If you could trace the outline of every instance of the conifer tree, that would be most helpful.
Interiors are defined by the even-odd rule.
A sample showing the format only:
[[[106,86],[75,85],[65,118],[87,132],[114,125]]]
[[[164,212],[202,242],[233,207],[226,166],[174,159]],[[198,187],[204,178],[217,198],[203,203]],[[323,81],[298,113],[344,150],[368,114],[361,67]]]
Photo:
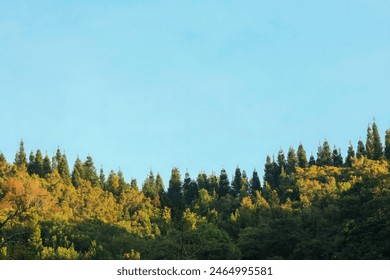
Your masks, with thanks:
[[[35,156],[34,167],[34,173],[39,175],[40,177],[44,177],[46,175],[44,171],[44,159],[43,159],[41,151],[38,149]],[[50,160],[49,161],[50,163]],[[51,171],[51,168],[50,169]]]
[[[212,191],[209,190],[207,175],[203,172],[200,172],[197,177],[197,183],[200,191],[200,189],[205,189],[210,193],[208,194],[212,194]]]
[[[208,177],[207,182],[208,190],[210,195],[214,195],[214,193],[219,194],[220,190],[219,189],[219,179],[216,175],[215,173],[210,173],[212,174]]]
[[[70,184],[71,180],[70,170],[69,167],[66,155],[64,153],[60,158],[57,164],[57,170],[60,176],[66,184]]]
[[[291,146],[290,146],[287,157],[287,162],[286,173],[289,174],[294,173],[298,162],[294,148]]]
[[[132,179],[130,184],[130,188],[134,190],[138,190],[137,191],[139,190],[137,180],[136,179]]]
[[[232,182],[232,192],[234,196],[237,196],[239,194],[242,187],[242,176],[240,168],[239,169],[238,165],[235,171],[235,175]]]
[[[84,175],[82,178],[90,182],[91,182],[92,186],[99,186],[99,178],[95,169],[92,157],[89,155],[88,155],[82,166],[84,170]]]
[[[121,170],[122,169],[119,169],[117,174],[118,178],[119,189],[119,193],[117,194],[119,194],[129,188],[129,187],[126,182],[124,178],[123,173]]]
[[[333,166],[340,167],[343,165],[343,158],[341,154],[341,150],[336,148],[336,146],[335,145],[332,153],[332,159],[331,159]]]
[[[157,193],[161,196],[164,192],[164,185],[163,180],[160,174],[161,173],[157,173],[156,178],[155,180]]]
[[[27,160],[25,151],[24,147],[24,143],[21,139],[19,149],[15,156],[15,159],[14,164],[19,168],[23,169],[27,169]]]
[[[119,179],[116,173],[112,170],[111,170],[106,181],[106,184],[105,189],[110,192],[114,194],[115,196],[119,194]]]
[[[188,172],[186,172],[185,177],[183,184],[183,188],[185,204],[189,206],[190,206],[193,201],[198,197],[198,192],[199,190],[196,181],[193,180],[192,181]]]
[[[384,155],[385,153],[385,157],[389,162],[390,160],[390,129],[388,129],[387,131],[386,129],[385,140],[385,150]]]
[[[81,161],[78,156],[77,159],[76,159],[72,173],[72,183],[74,187],[78,188],[81,184],[81,181],[84,177],[85,179],[85,172]]]
[[[298,147],[297,154],[298,166],[301,168],[306,168],[308,167],[308,163],[305,149],[304,149],[302,144],[301,143]]]
[[[278,180],[277,179],[280,173],[279,174],[278,166],[275,162],[273,158],[272,162],[271,159],[269,155],[267,155],[264,170],[264,184],[267,182],[269,185],[271,189],[272,189],[276,188]]]
[[[383,148],[380,136],[378,130],[378,128],[375,121],[372,126],[373,144],[373,159],[376,160],[382,159],[383,155]]]
[[[35,162],[36,162],[34,153],[32,152],[31,151],[29,158],[29,162],[27,166],[27,170],[30,175],[38,173],[37,172],[35,168]]]
[[[240,196],[243,197],[247,196],[249,193],[249,186],[250,188],[248,178],[246,174],[245,170],[243,170],[242,175],[242,180],[241,178],[242,183],[241,184],[242,186],[240,190]]]
[[[254,195],[256,194],[256,191],[261,191],[261,184],[260,179],[256,170],[257,169],[254,169],[252,177],[250,181],[251,190],[251,194]]]
[[[277,161],[278,167],[278,173],[281,174],[283,169],[284,172],[285,170],[286,172],[286,165],[287,165],[284,152],[281,148],[278,153]]]
[[[142,184],[142,191],[145,195],[153,200],[158,193],[156,186],[155,178],[152,170],[150,170],[149,174]]]
[[[106,180],[103,168],[101,165],[99,176],[99,182],[102,189],[104,189],[105,184]]]
[[[182,186],[182,182],[180,177],[180,173],[178,168],[173,168],[171,172],[171,176],[167,193],[168,200],[169,198],[170,207],[172,210],[172,216],[177,220],[181,218],[181,214],[184,209],[184,202]]]
[[[366,153],[366,157],[369,159],[374,159],[374,139],[372,129],[369,124],[367,131],[366,143],[365,147]]]
[[[221,171],[219,178],[219,182],[218,195],[220,197],[226,196],[229,192],[230,194],[230,183],[228,177],[228,176],[225,169],[223,168]]]
[[[366,150],[364,145],[362,141],[360,140],[359,140],[357,145],[357,149],[356,156],[358,159],[362,157],[362,156],[366,157]]]
[[[352,167],[352,159],[355,158],[355,152],[353,147],[351,143],[351,141],[348,148],[347,156],[345,162],[345,166],[348,167]]]
[[[318,148],[317,159],[316,164],[319,166],[328,166],[332,165],[331,151],[330,146],[327,140],[324,140],[322,147],[320,144]]]
[[[310,167],[314,165],[316,165],[316,161],[313,155],[311,153],[311,155],[309,159],[308,166]]]
[[[46,175],[51,173],[52,171],[51,166],[51,162],[49,156],[46,154],[43,160],[42,169],[42,174],[41,172],[42,177],[45,177]]]

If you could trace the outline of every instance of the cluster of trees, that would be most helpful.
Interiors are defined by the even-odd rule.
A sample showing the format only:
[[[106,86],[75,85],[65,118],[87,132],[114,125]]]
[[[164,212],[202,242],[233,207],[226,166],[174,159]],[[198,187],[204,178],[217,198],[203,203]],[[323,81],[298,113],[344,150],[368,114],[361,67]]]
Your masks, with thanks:
[[[223,168],[219,175],[201,172],[193,179],[187,171],[182,179],[179,168],[173,168],[170,179],[166,188],[160,175],[150,172],[139,188],[135,179],[127,183],[121,171],[110,171],[107,178],[102,168],[97,172],[91,155],[83,161],[77,158],[71,172],[65,154],[58,149],[54,157],[43,156],[40,150],[31,153],[28,161],[22,141],[13,163],[8,163],[4,155],[0,153],[0,259],[350,259],[390,259],[390,130],[386,131],[384,146],[375,123],[367,129],[366,144],[359,140],[356,151],[350,144],[345,159],[336,147],[332,150],[326,140],[319,146],[316,159],[312,154],[308,160],[304,146],[299,145],[297,152],[291,146],[286,157],[281,149],[276,160],[267,157],[262,181],[255,169],[249,178],[238,166],[231,180]]]

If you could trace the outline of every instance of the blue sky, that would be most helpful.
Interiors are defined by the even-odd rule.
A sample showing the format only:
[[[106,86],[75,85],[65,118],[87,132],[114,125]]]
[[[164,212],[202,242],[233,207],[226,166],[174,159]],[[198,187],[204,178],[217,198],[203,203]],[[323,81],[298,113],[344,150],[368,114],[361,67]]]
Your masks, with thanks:
[[[50,155],[54,154],[57,147],[66,152],[71,168],[77,155],[83,160],[90,153],[98,170],[102,164],[105,171],[122,169],[126,179],[135,178],[141,183],[151,169],[162,174],[166,184],[173,166],[179,167],[183,176],[187,168],[193,178],[200,171],[219,173],[223,166],[231,177],[237,164],[250,175],[255,167],[262,175],[266,154],[276,154],[281,147],[286,152],[291,144],[296,148],[301,141],[308,154],[316,154],[318,144],[325,139],[341,148],[344,156],[350,140],[355,147],[359,138],[365,139],[366,127],[375,117],[382,136],[390,126],[390,1],[380,1],[133,1],[0,1],[0,128],[1,134],[0,149],[11,162],[22,137],[28,153],[39,148]]]

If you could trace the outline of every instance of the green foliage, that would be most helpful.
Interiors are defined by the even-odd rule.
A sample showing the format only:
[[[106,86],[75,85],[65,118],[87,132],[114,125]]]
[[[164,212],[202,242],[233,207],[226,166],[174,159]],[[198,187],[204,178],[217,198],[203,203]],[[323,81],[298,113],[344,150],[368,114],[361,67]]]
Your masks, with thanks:
[[[317,162],[312,155],[308,163],[303,146],[299,145],[297,154],[291,146],[286,159],[281,148],[276,161],[268,156],[264,167],[264,182],[262,187],[258,173],[254,169],[251,181],[237,166],[231,185],[226,170],[222,169],[219,177],[212,173],[208,176],[203,172],[199,173],[194,181],[187,172],[181,182],[179,169],[173,167],[167,193],[160,174],[149,173],[140,191],[134,178],[128,185],[121,171],[109,173],[106,180],[102,167],[98,177],[91,156],[83,162],[77,157],[71,177],[65,155],[58,150],[51,163],[46,155],[43,159],[41,152],[31,153],[27,164],[22,141],[13,165],[8,163],[0,152],[0,259],[239,259],[390,259],[390,164],[389,160],[390,130],[386,131],[384,152],[375,123],[368,130],[368,140],[365,145],[359,140],[356,155],[350,143],[344,165],[340,149],[335,148],[331,151],[326,141],[319,147]]]

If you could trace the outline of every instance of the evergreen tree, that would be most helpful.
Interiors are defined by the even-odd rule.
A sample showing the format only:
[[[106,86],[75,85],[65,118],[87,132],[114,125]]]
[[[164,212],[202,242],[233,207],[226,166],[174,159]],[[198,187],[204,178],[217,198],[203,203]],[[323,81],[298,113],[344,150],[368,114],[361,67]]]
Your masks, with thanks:
[[[164,185],[163,180],[160,174],[158,173],[157,172],[156,178],[155,180],[157,193],[161,196],[164,192]]]
[[[209,188],[208,180],[207,176],[204,172],[200,172],[197,177],[197,182],[199,189],[199,190],[204,189],[205,189],[210,193],[208,194],[212,194],[212,192]]]
[[[331,151],[330,146],[327,140],[324,140],[322,147],[320,144],[318,148],[317,159],[316,164],[319,166],[328,166],[332,165]]]
[[[212,173],[207,180],[207,184],[209,193],[210,195],[214,195],[214,193],[219,194],[220,190],[219,189],[219,179],[215,173]]]
[[[373,159],[376,160],[382,159],[383,155],[383,148],[380,136],[378,130],[378,128],[375,121],[372,126],[373,144]]]
[[[179,220],[181,218],[181,214],[184,209],[184,202],[182,186],[182,182],[180,177],[180,173],[178,168],[173,168],[171,172],[171,176],[167,193],[168,200],[169,198],[170,207],[172,210],[172,215],[174,219]]]
[[[99,186],[99,178],[97,174],[96,168],[94,166],[93,160],[91,156],[89,154],[83,164],[84,174],[84,175],[82,178],[90,182],[91,182],[92,186]]]
[[[112,170],[111,170],[106,181],[106,184],[105,189],[110,192],[114,194],[116,197],[119,193],[119,179],[116,173]]]
[[[27,166],[27,170],[30,175],[34,174],[38,173],[37,172],[35,168],[35,156],[33,152],[31,152],[29,158],[29,162]]]
[[[142,184],[142,191],[145,195],[153,200],[158,194],[158,189],[157,191],[156,185],[155,178],[152,170],[150,170],[149,174]]]
[[[287,162],[286,161],[284,152],[281,148],[278,153],[277,161],[278,167],[278,171],[279,175],[283,172],[281,171],[286,171]]]
[[[183,188],[185,204],[189,206],[191,205],[194,200],[198,197],[198,192],[199,190],[196,181],[193,180],[192,181],[188,172],[186,172],[185,177],[183,184]]]
[[[38,176],[43,177],[47,174],[44,171],[44,159],[43,159],[41,151],[38,149],[35,156],[34,167],[35,172],[33,173],[40,175]],[[49,161],[50,163],[50,160]]]
[[[340,167],[343,165],[343,158],[341,154],[341,150],[336,148],[336,146],[335,145],[332,153],[332,161],[331,159],[333,166]]]
[[[268,183],[271,189],[273,189],[277,187],[279,174],[280,174],[278,169],[279,169],[277,164],[275,163],[274,158],[271,162],[271,159],[269,155],[267,155],[264,170],[264,184],[267,183]]]
[[[27,160],[25,151],[24,147],[24,143],[21,139],[19,149],[15,156],[15,159],[14,164],[19,168],[23,169],[27,169]]]
[[[57,164],[57,170],[60,176],[66,184],[70,184],[71,180],[70,170],[69,167],[66,155],[64,154],[62,155],[61,155],[59,160]]]
[[[104,189],[105,183],[106,181],[104,171],[102,166],[101,165],[99,176],[99,182],[102,189]]]
[[[348,167],[352,167],[352,159],[355,158],[355,152],[353,147],[351,143],[350,142],[348,149],[348,154],[345,161],[345,166]]]
[[[240,190],[240,196],[243,197],[247,196],[249,193],[249,186],[250,188],[247,176],[245,170],[243,170],[242,175],[242,180],[241,178],[242,183],[241,184],[242,186]]]
[[[72,173],[72,183],[74,187],[78,188],[81,184],[81,181],[84,177],[85,179],[85,173],[83,165],[78,156],[77,159],[76,159]]]
[[[256,192],[257,191],[261,191],[261,184],[260,179],[256,170],[257,169],[254,169],[252,177],[250,181],[251,190],[251,194],[255,196]]]
[[[223,197],[230,193],[230,183],[228,177],[228,176],[225,169],[223,168],[221,171],[219,178],[219,182],[218,195],[219,197]]]
[[[238,165],[235,171],[235,175],[232,182],[232,192],[234,196],[235,196],[239,194],[242,187],[242,176],[240,168],[239,169]]]
[[[316,161],[313,155],[311,154],[310,158],[309,159],[308,165],[309,167],[315,165],[316,165]]]
[[[370,126],[370,124],[367,129],[367,134],[365,150],[366,148],[366,155],[368,159],[374,159],[374,139],[372,130]]]
[[[130,184],[130,188],[134,190],[138,190],[137,191],[139,190],[137,180],[136,179],[132,179]]]
[[[290,146],[287,157],[287,162],[286,173],[289,174],[294,173],[298,162],[294,148],[291,146]]]
[[[386,132],[385,139],[385,157],[389,162],[390,160],[390,130],[389,128]]]
[[[301,168],[306,168],[308,167],[308,163],[307,159],[306,152],[304,149],[302,144],[300,144],[298,148],[297,153],[298,166]]]
[[[124,178],[123,173],[121,170],[122,169],[119,169],[117,174],[118,178],[119,189],[119,193],[118,194],[124,191],[129,188],[129,187],[126,182]]]
[[[365,157],[366,156],[366,152],[365,147],[362,141],[360,140],[359,140],[357,145],[357,149],[356,156],[357,158],[361,158],[363,156]]]
[[[51,166],[51,162],[49,156],[46,154],[43,160],[42,169],[42,174],[41,172],[42,177],[45,177],[46,175],[51,173],[52,171]]]

